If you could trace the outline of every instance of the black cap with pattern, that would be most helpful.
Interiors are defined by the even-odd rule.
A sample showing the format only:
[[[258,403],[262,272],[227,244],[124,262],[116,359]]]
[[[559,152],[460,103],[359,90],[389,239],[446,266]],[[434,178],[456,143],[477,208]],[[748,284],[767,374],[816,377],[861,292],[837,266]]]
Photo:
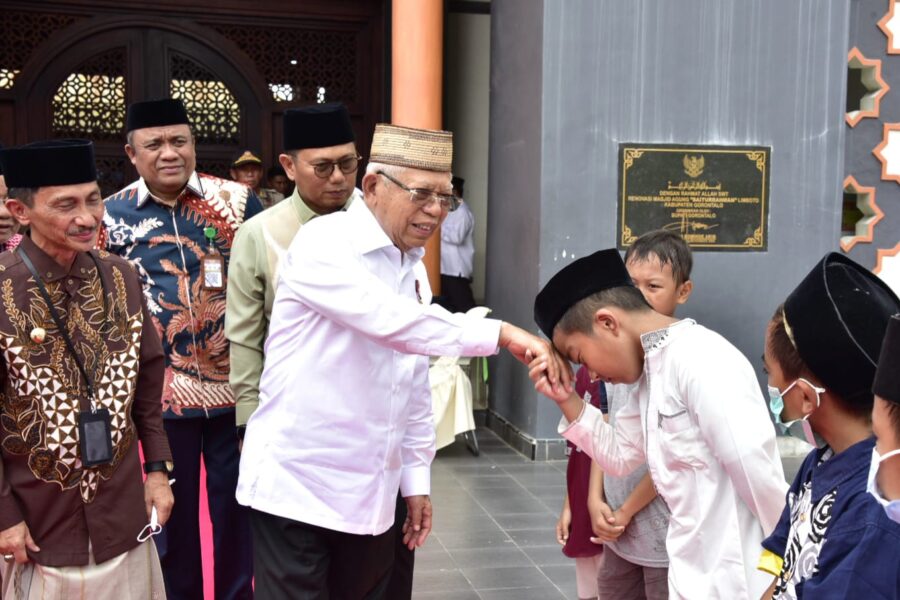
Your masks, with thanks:
[[[812,270],[788,297],[784,304],[784,319],[787,333],[804,362],[823,384],[849,403],[871,403],[871,391],[879,354],[889,319],[900,310],[900,300],[880,278],[845,256],[837,253],[828,253]]]

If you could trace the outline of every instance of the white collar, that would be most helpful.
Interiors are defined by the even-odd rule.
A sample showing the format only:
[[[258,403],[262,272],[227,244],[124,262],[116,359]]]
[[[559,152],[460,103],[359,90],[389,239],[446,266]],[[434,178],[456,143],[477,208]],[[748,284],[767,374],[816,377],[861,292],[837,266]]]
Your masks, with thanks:
[[[204,194],[200,179],[196,171],[194,171],[189,178],[184,189],[203,199]],[[141,208],[149,199],[154,198],[142,176],[138,181],[137,192],[138,190],[137,208]]]

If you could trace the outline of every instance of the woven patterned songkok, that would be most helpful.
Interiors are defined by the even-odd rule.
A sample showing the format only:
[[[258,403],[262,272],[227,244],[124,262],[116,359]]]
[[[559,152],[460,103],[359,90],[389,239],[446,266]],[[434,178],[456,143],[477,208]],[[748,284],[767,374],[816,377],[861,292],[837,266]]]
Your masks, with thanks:
[[[386,124],[377,124],[374,133],[369,160],[373,162],[410,168],[442,172],[451,172],[453,148],[452,133],[447,131],[418,129]]]

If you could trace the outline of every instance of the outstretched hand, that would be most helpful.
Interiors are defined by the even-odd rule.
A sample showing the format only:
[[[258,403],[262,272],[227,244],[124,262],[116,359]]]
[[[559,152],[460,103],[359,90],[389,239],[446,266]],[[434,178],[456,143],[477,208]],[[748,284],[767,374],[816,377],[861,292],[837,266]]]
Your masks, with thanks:
[[[518,360],[531,368],[533,364],[543,364],[543,373],[547,380],[549,386],[558,394],[571,393],[574,375],[568,361],[560,356],[549,342],[509,323],[505,322],[501,324],[499,346],[506,349]]]

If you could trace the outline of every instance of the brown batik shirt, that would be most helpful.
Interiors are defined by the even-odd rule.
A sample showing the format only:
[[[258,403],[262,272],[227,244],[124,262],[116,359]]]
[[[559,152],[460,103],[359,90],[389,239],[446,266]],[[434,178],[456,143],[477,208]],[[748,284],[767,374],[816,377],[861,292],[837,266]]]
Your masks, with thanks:
[[[84,379],[63,341],[32,276],[17,251],[0,253],[0,524],[2,531],[24,520],[41,552],[27,552],[31,559],[45,566],[87,565],[90,547],[98,564],[137,546],[136,536],[147,523],[138,441],[142,444],[145,461],[172,460],[162,421],[160,400],[164,376],[164,360],[160,341],[148,315],[138,275],[126,260],[102,251],[94,251],[103,274],[102,285],[94,262],[87,253],[79,253],[67,271],[26,237],[20,244],[36,267],[84,366],[94,383],[97,404],[107,408],[111,417],[112,463],[86,468],[81,464],[77,425],[79,412],[90,410]],[[41,328],[47,333],[39,342]]]

